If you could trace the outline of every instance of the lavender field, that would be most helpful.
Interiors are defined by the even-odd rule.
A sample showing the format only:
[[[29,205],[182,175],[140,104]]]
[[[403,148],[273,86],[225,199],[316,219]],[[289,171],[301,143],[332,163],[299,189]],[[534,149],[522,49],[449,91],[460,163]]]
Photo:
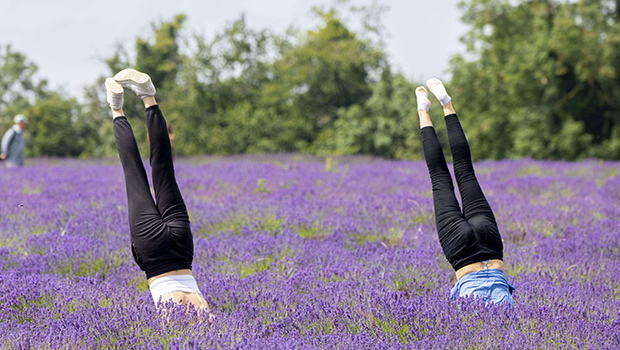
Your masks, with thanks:
[[[181,308],[173,310],[168,322],[155,310],[144,275],[132,260],[129,243],[125,189],[120,164],[65,161],[0,171],[0,349],[143,349],[262,348],[289,349],[430,349],[543,348],[620,349],[620,162],[587,161],[576,163],[517,160],[476,163],[478,177],[496,214],[504,242],[508,281],[515,287],[514,306],[488,306],[476,299],[449,300],[449,292],[456,279],[439,246],[434,226],[430,182],[424,163],[345,159],[323,162],[276,156],[214,159],[182,159],[177,162],[177,178],[190,212],[195,242],[194,274],[216,318],[211,325],[204,317],[184,317]]]

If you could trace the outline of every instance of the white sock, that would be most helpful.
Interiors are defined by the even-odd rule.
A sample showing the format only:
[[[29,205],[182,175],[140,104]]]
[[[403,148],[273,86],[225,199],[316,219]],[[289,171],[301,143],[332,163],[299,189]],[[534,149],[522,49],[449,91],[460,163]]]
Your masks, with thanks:
[[[451,101],[450,97],[447,93],[445,88],[443,84],[439,79],[435,78],[432,78],[427,81],[427,86],[429,89],[435,96],[440,102],[443,107],[446,104]]]
[[[417,109],[420,110],[428,111],[430,107],[431,103],[429,99],[428,98],[428,93],[425,88],[420,86],[415,91],[417,103]]]

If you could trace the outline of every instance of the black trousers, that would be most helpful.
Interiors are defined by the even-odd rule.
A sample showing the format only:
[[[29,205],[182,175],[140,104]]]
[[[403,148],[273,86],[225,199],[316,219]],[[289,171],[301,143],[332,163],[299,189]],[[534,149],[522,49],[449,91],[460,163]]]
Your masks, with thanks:
[[[128,203],[128,210],[132,251],[135,261],[145,273],[148,278],[174,270],[191,269],[193,257],[193,239],[187,210],[175,178],[170,142],[165,120],[159,108],[156,104],[146,109],[146,121],[150,143],[150,160],[155,198],[154,202],[150,189],[145,170],[131,126],[125,117],[114,118],[113,127],[116,143],[124,173]]]
[[[431,179],[436,223],[440,244],[447,258],[455,271],[466,265],[491,259],[503,259],[503,245],[493,212],[484,195],[475,176],[470,149],[461,125],[456,114],[452,114],[445,117],[450,147],[453,157],[454,170],[463,206],[462,211],[457,201],[451,176],[448,169],[442,149],[433,127],[425,127],[421,129],[421,134],[425,158]]]

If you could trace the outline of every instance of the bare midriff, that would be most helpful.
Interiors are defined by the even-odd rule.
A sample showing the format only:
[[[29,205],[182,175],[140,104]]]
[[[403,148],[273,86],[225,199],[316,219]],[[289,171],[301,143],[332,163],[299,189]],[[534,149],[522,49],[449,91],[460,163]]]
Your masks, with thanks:
[[[162,302],[166,302],[171,300],[177,303],[184,304],[187,302],[193,304],[194,308],[199,311],[209,311],[207,302],[206,301],[202,294],[187,292],[178,291],[162,295],[161,300]],[[163,277],[175,275],[192,275],[191,269],[182,269],[168,272],[149,278],[148,281],[149,286],[155,281],[160,278]]]
[[[458,280],[465,275],[470,273],[479,271],[487,269],[498,269],[504,271],[504,264],[502,260],[498,259],[492,259],[485,262],[479,262],[467,265],[461,268],[455,272],[457,280]]]

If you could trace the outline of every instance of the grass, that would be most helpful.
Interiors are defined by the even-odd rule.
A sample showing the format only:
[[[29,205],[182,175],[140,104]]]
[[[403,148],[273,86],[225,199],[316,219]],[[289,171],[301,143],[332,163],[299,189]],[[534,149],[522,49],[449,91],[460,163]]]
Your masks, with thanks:
[[[148,282],[144,275],[140,274],[141,275],[135,275],[131,277],[126,279],[126,284],[128,288],[134,288],[139,291],[149,291],[149,287]]]
[[[526,166],[519,168],[516,172],[517,176],[522,177],[530,175],[534,175],[543,177],[546,176],[555,175],[549,169],[545,169],[540,165],[529,165],[531,166]]]
[[[214,269],[218,273],[222,275],[234,275],[243,279],[265,271],[270,271],[276,276],[285,276],[290,274],[294,268],[289,263],[293,258],[295,254],[294,250],[290,248],[283,248],[270,253],[251,257],[250,259],[239,261],[234,260],[229,256],[220,256],[215,259],[217,263]]]
[[[71,279],[75,277],[92,277],[98,275],[103,278],[110,272],[116,272],[123,261],[120,255],[120,251],[116,253],[113,253],[104,257],[93,258],[88,256],[84,256],[72,261],[61,261],[59,265],[51,268],[54,269],[54,274]]]
[[[253,215],[231,213],[228,218],[223,220],[210,222],[204,226],[200,227],[194,234],[198,236],[220,236],[224,233],[229,233],[233,235],[241,235],[243,228],[248,228],[253,231],[259,231],[274,235],[280,234],[285,226],[285,218],[279,218],[271,213],[256,213]]]
[[[316,239],[321,240],[325,239],[329,236],[327,228],[321,228],[316,222],[311,225],[303,225],[299,226],[292,231],[295,232],[299,232],[299,236],[304,239]]]

